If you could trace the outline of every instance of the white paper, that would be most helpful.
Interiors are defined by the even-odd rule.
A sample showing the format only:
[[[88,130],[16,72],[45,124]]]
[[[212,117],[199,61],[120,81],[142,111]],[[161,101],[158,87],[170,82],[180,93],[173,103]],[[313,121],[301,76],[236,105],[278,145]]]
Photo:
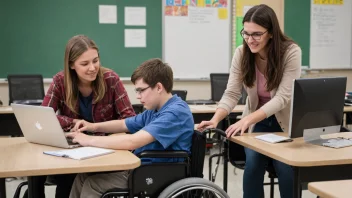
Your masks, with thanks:
[[[99,23],[102,24],[117,24],[117,6],[115,5],[99,5]]]
[[[146,7],[125,7],[125,25],[130,26],[146,26]]]
[[[131,47],[146,47],[146,29],[125,29],[125,46],[126,48]]]
[[[78,160],[81,160],[99,156],[108,154],[116,152],[114,150],[101,148],[91,147],[81,147],[79,148],[62,150],[50,151],[44,151],[43,153],[45,154],[52,155],[60,157],[66,157]]]
[[[243,9],[243,16],[245,16],[245,15],[248,11],[248,10],[252,8],[254,6],[244,6]]]

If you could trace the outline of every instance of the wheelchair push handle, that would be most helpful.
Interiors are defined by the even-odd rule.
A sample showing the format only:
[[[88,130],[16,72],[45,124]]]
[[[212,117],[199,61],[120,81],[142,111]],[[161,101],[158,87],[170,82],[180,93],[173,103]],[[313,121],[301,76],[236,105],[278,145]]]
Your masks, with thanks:
[[[226,134],[223,130],[216,128],[212,128],[204,130],[203,134],[204,133],[210,133],[214,132],[219,134],[220,135],[226,138]]]

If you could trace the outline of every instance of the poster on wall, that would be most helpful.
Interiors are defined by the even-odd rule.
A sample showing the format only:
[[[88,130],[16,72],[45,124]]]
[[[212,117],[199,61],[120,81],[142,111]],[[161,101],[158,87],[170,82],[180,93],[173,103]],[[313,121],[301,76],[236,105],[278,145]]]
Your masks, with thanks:
[[[228,8],[228,0],[164,0],[166,1],[165,8],[165,16],[189,16],[189,12],[193,12],[191,11],[195,9],[189,9],[189,7],[198,8],[208,8],[213,9],[211,10],[217,9],[218,13],[218,18],[221,19],[227,19],[228,17],[227,6]]]

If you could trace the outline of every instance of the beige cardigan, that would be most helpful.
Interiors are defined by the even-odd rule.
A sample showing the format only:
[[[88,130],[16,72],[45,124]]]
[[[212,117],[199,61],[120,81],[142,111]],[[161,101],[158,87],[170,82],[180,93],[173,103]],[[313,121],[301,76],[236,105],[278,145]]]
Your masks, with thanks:
[[[290,112],[292,89],[293,80],[299,78],[301,73],[301,48],[294,44],[289,47],[284,55],[284,75],[278,88],[271,91],[270,90],[271,100],[261,107],[260,109],[264,111],[267,117],[269,117],[274,114],[283,131],[288,132]],[[229,113],[237,104],[241,96],[242,88],[243,85],[248,95],[246,101],[246,105],[242,116],[245,116],[255,111],[258,104],[257,84],[255,80],[253,88],[250,88],[244,85],[240,78],[240,64],[243,48],[242,44],[235,51],[232,62],[228,84],[223,96],[219,103],[218,108],[223,108]],[[255,125],[249,126],[249,132],[252,132],[253,126]]]

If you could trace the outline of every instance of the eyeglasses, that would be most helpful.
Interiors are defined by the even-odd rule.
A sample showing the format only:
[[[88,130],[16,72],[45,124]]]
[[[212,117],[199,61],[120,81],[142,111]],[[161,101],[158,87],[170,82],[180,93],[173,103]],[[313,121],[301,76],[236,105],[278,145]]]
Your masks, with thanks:
[[[135,90],[136,94],[140,94],[139,95],[143,93],[146,89],[150,88],[150,86],[143,88],[136,88]]]
[[[252,39],[257,41],[261,39],[262,35],[263,35],[268,32],[268,30],[264,32],[257,32],[250,34],[249,34],[242,29],[240,33],[242,37],[242,38],[247,39],[249,39],[249,37],[252,37]]]

